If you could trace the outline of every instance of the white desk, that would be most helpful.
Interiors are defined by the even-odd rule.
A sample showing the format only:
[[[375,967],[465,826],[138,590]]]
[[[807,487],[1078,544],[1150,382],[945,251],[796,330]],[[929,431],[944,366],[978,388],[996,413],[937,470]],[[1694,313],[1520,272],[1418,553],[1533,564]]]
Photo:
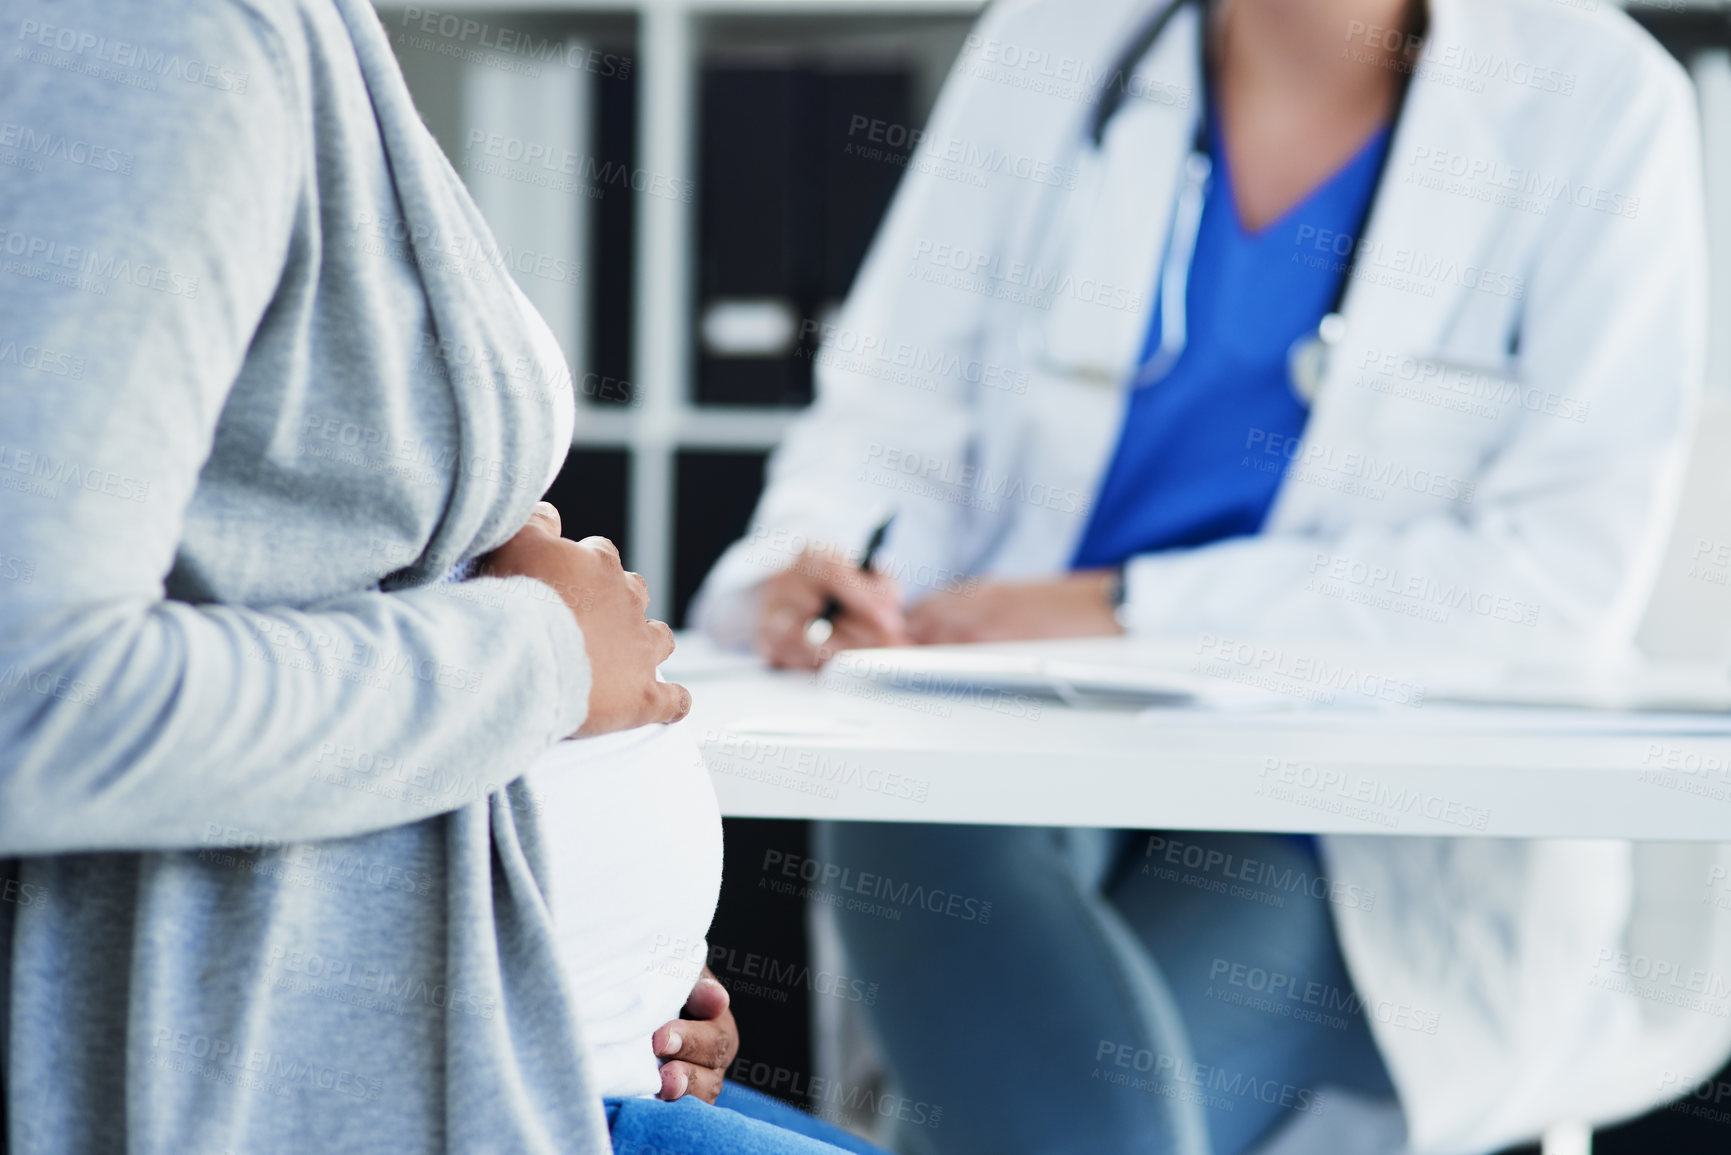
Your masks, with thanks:
[[[772,672],[743,664],[718,663],[702,652],[692,670],[669,670],[694,692],[693,712],[683,725],[702,746],[725,815],[750,817],[1129,827],[1155,829],[1731,841],[1731,731],[1715,719],[1640,734],[1614,733],[1629,720],[1584,714],[1575,719],[1513,712],[1493,731],[1482,713],[1441,708],[1233,713],[1183,709],[1149,710],[1077,709],[1056,702],[984,698],[1000,707],[888,690],[867,681]],[[1589,1128],[1565,1123],[1543,1136],[1544,1155],[1584,1155],[1592,1149]]]
[[[701,667],[670,671],[694,691],[694,709],[684,726],[702,744],[725,815],[731,816],[1415,835],[1606,837],[1652,840],[1731,840],[1731,736],[1722,722],[1640,734],[1605,732],[1606,718],[1538,727],[1519,717],[1502,733],[1462,724],[1465,715],[1434,705],[1373,715],[1350,711],[1242,714],[1173,709],[1145,712],[1073,708],[1054,702],[1008,701],[998,709],[840,680],[827,686],[811,675]]]

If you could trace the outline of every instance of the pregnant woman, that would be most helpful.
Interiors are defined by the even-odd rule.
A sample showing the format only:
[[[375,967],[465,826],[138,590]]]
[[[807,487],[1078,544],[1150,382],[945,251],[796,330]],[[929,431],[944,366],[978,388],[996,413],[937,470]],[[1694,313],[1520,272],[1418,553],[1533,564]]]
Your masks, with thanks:
[[[606,1152],[622,1127],[670,1152],[830,1149],[706,1103],[643,1101],[643,1093],[716,1095],[730,1025],[712,980],[697,984],[689,1017],[630,1044],[627,1067],[585,1033],[614,1023],[620,1008],[586,1004],[597,963],[560,943],[629,944],[630,933],[580,901],[598,863],[553,854],[615,829],[643,847],[660,846],[626,780],[671,766],[664,734],[586,760],[558,746],[537,780],[576,791],[543,797],[520,779],[555,742],[678,720],[690,696],[654,676],[672,640],[607,542],[563,540],[550,507],[530,515],[570,441],[571,387],[549,334],[504,272],[485,226],[415,114],[372,8],[361,0],[181,0],[144,7],[66,0],[8,5],[0,32],[0,399],[0,1152]],[[717,845],[682,849],[679,892],[643,895],[701,934],[713,909]],[[694,774],[679,783],[713,829],[713,796]]]

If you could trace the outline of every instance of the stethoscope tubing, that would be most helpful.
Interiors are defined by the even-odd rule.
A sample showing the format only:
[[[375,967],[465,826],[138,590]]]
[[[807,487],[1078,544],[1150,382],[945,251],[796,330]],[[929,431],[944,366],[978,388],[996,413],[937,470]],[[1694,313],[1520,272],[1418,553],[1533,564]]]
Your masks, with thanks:
[[[1203,104],[1177,196],[1159,282],[1160,340],[1155,352],[1138,367],[1132,382],[1134,388],[1149,387],[1168,376],[1185,350],[1188,330],[1187,303],[1188,280],[1210,183],[1216,168],[1212,155],[1210,110],[1214,96],[1211,54],[1206,40],[1210,0],[1168,0],[1123,47],[1106,76],[1112,78],[1091,110],[1078,149],[1102,152],[1109,124],[1128,98],[1130,75],[1167,30],[1176,14],[1190,4],[1201,8],[1200,51],[1204,83]],[[1328,373],[1331,350],[1345,338],[1344,302],[1357,271],[1363,232],[1373,214],[1392,149],[1392,139],[1404,113],[1411,77],[1402,73],[1390,129],[1390,146],[1384,149],[1372,184],[1373,196],[1361,222],[1334,297],[1314,332],[1295,341],[1288,355],[1288,369],[1294,391],[1307,405],[1314,399]],[[1050,236],[1052,230],[1043,226],[1040,231]]]

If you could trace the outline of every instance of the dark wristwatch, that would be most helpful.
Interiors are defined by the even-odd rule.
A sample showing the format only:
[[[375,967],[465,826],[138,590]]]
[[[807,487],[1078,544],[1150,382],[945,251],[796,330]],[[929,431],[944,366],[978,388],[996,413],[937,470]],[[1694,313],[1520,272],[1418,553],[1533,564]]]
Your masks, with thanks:
[[[1125,576],[1127,568],[1123,565],[1118,565],[1111,570],[1106,590],[1107,600],[1114,616],[1121,628],[1125,628],[1124,615],[1123,611],[1127,594]]]

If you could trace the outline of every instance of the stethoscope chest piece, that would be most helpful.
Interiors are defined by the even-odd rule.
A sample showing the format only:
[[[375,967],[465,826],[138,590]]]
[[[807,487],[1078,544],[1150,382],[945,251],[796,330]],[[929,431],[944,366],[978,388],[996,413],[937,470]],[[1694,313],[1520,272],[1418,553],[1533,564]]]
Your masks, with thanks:
[[[1287,356],[1289,379],[1294,392],[1307,406],[1313,404],[1327,378],[1333,352],[1345,337],[1346,325],[1343,317],[1337,312],[1329,312],[1320,322],[1315,333],[1300,338],[1291,345]]]

